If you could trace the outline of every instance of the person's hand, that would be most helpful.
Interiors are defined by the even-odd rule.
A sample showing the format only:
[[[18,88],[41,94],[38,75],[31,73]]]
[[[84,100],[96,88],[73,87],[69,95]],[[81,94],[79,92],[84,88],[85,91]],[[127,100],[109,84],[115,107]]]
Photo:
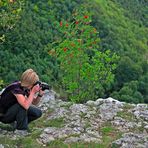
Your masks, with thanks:
[[[38,96],[43,96],[44,94],[44,92],[40,87],[39,94]]]
[[[35,94],[35,93],[39,92],[41,88],[40,87],[39,85],[35,85],[31,90],[31,92]]]

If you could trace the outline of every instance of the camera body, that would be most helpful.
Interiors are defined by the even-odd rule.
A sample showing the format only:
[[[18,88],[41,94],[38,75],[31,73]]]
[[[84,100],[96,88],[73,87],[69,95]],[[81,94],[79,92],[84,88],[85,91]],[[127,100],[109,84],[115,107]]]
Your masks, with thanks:
[[[51,90],[51,86],[50,86],[46,83],[39,81],[37,81],[34,85],[34,86],[38,84],[40,84],[38,85],[42,88],[40,89],[44,91],[45,90]]]

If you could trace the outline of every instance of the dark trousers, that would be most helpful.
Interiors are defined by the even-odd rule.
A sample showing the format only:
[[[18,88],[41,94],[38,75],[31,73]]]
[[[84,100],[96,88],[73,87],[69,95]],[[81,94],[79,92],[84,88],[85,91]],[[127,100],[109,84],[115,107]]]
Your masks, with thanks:
[[[1,122],[6,123],[11,123],[15,121],[17,122],[17,127],[15,127],[19,130],[24,130],[28,129],[28,123],[29,123],[34,120],[39,119],[37,118],[41,117],[42,113],[41,110],[33,106],[30,106],[28,110],[24,109],[21,105],[17,103],[18,104],[15,104],[9,108],[5,114],[3,116],[1,120]]]

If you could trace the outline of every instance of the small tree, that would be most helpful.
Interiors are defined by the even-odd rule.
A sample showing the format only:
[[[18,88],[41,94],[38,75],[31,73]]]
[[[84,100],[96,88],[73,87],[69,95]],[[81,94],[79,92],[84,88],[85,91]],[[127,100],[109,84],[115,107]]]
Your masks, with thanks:
[[[76,102],[83,101],[87,99],[96,99],[95,91],[101,87],[103,83],[112,83],[114,76],[111,71],[114,70],[116,66],[114,63],[118,57],[113,53],[112,57],[109,50],[103,53],[98,50],[99,49],[98,42],[99,44],[98,32],[94,27],[90,25],[91,19],[87,12],[81,14],[80,16],[78,12],[75,12],[73,16],[73,20],[69,22],[63,20],[57,24],[57,28],[61,33],[63,37],[53,44],[53,49],[49,51],[49,54],[56,57],[59,62],[59,66],[61,77],[61,82],[62,88],[67,92],[69,100]]]

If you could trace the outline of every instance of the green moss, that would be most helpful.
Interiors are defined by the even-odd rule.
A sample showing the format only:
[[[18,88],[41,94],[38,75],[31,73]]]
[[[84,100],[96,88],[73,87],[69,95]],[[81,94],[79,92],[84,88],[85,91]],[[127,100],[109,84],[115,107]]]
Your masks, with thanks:
[[[101,130],[102,133],[106,135],[107,134],[113,131],[115,129],[112,127],[103,127]]]
[[[37,128],[35,127],[39,128],[52,127],[63,127],[64,122],[63,118],[59,118],[51,120],[46,120],[48,119],[44,120],[42,119],[44,118],[40,119],[36,121],[31,123],[29,127],[31,128],[29,129],[34,129],[34,127]]]
[[[41,129],[37,129],[35,130],[31,133],[31,137],[34,139],[38,138],[39,136],[42,132],[42,130]]]
[[[125,110],[129,110],[133,108],[134,108],[131,104],[127,103],[126,102],[123,108]]]
[[[14,147],[16,143],[16,142],[17,141],[13,140],[7,136],[2,137],[1,135],[0,137],[0,144],[3,144],[5,148],[10,147],[7,145],[11,145],[9,146]]]
[[[132,131],[139,133],[143,133],[145,129],[144,128],[145,125],[142,121],[142,125],[139,127],[137,127],[133,128],[131,132],[134,132]]]
[[[120,138],[122,134],[122,133],[118,131],[115,127],[112,126],[110,122],[106,122],[102,128],[101,127],[100,131],[102,134],[102,141],[100,145],[99,143],[99,148],[107,148],[111,147],[113,141]]]
[[[88,114],[86,113],[81,112],[80,117],[83,118]]]
[[[117,116],[129,121],[133,121],[135,118],[133,114],[129,112],[119,112],[118,111]]]
[[[82,143],[78,142],[80,143],[74,143],[70,145],[70,148],[101,148],[100,145],[101,144],[95,143]]]
[[[54,140],[56,141],[51,141],[53,142],[48,143],[47,147],[50,148],[101,148],[100,146],[100,144],[96,143],[84,143],[80,142],[68,144],[66,144],[60,140]],[[102,148],[106,148],[107,147],[102,147]]]
[[[63,127],[64,122],[63,118],[59,118],[55,119],[46,121],[44,121],[44,126],[46,127],[50,127],[48,126],[53,127]]]
[[[13,127],[9,124],[6,124],[0,123],[0,129],[6,130],[9,131],[13,131]]]
[[[113,143],[111,147],[112,148],[120,148],[120,146],[114,143]]]
[[[63,104],[59,107],[64,107],[65,109],[69,109],[70,106],[73,105],[73,102],[68,102],[67,104]]]
[[[52,148],[68,148],[68,145],[63,143],[61,140],[53,140],[55,141],[51,141],[51,142],[47,144],[47,147]]]
[[[41,148],[43,146],[39,144],[36,140],[37,139],[35,139],[31,136],[28,137],[24,137],[19,139],[16,143],[16,144],[18,147],[29,148],[33,147],[37,148]]]
[[[135,119],[134,113],[133,115],[131,112],[128,111],[134,107],[129,104],[125,104],[123,108],[123,111],[118,112],[117,115],[117,116],[122,118],[128,121],[134,121]]]
[[[42,147],[36,140],[36,138],[38,138],[41,132],[40,130],[36,130],[32,132],[31,135],[23,137],[17,137],[14,141],[10,135],[1,136],[0,139],[0,144],[3,144],[5,148],[9,147],[10,148],[18,147],[22,148],[20,147],[27,148],[34,147],[38,148],[42,148]]]
[[[90,125],[89,121],[87,121],[84,127],[84,129],[91,127],[91,123]]]

